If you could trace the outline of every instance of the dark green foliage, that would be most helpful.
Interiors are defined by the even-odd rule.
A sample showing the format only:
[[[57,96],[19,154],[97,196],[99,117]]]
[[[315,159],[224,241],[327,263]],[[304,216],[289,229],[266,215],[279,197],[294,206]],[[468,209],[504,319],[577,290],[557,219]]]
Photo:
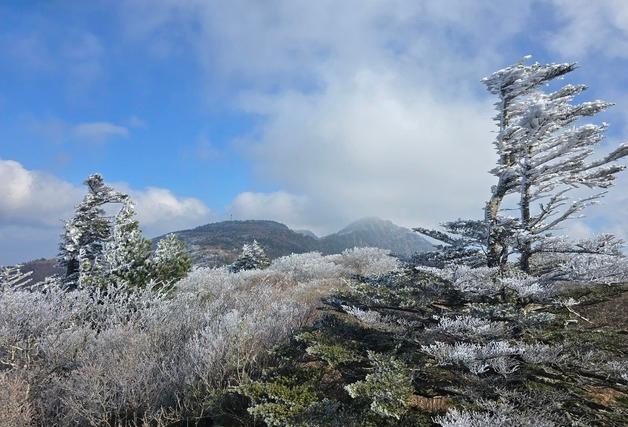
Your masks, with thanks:
[[[151,279],[158,283],[165,285],[171,284],[187,276],[192,267],[192,262],[190,257],[186,250],[185,244],[173,234],[170,234],[159,241],[152,261],[151,270]]]
[[[239,257],[229,266],[229,270],[234,273],[245,270],[264,269],[270,265],[270,261],[263,248],[255,239],[252,243],[243,245],[242,251]]]
[[[360,355],[354,350],[347,348],[347,343],[337,339],[333,340],[334,337],[324,336],[318,331],[313,332],[304,332],[296,336],[296,340],[307,344],[306,352],[311,355],[319,358],[327,362],[332,368],[342,364],[354,362],[361,360]]]
[[[400,419],[410,405],[414,391],[411,371],[405,363],[392,356],[369,351],[368,356],[374,369],[373,373],[367,374],[365,380],[350,384],[346,388],[351,397],[371,400],[370,409],[379,415]]]
[[[489,269],[469,271],[473,278],[443,279],[443,275],[410,269],[379,279],[350,284],[350,288],[327,299],[325,312],[312,329],[297,335],[297,341],[283,347],[276,369],[267,371],[261,379],[240,390],[251,399],[250,412],[271,425],[282,426],[366,425],[387,426],[426,425],[466,425],[460,420],[471,419],[479,425],[569,425],[575,420],[586,425],[624,425],[628,416],[628,379],[625,375],[627,340],[615,329],[592,330],[567,299],[575,292],[568,287],[558,287],[551,298],[543,296],[521,298],[526,289],[515,292],[511,287],[506,292],[482,297],[461,289],[461,281],[470,280],[494,284],[507,279]],[[605,300],[627,290],[608,288],[597,290],[596,297]]]

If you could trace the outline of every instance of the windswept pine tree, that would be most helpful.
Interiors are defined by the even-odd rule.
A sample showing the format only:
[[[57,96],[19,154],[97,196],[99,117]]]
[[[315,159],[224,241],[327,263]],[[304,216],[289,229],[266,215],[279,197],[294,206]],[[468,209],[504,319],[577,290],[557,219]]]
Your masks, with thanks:
[[[612,106],[609,102],[597,100],[575,104],[574,99],[586,90],[586,86],[568,84],[555,91],[546,91],[549,83],[577,69],[575,63],[526,65],[523,61],[494,73],[483,80],[489,91],[498,97],[496,104],[498,132],[494,143],[498,156],[497,166],[490,172],[497,177],[497,184],[491,188],[491,196],[485,207],[484,221],[472,220],[460,220],[444,223],[442,232],[421,228],[414,230],[445,243],[438,253],[422,256],[422,263],[442,266],[444,262],[456,262],[468,265],[487,265],[491,267],[504,267],[513,253],[519,254],[519,266],[522,271],[529,272],[532,255],[538,254],[540,259],[546,253],[568,253],[608,256],[615,252],[607,250],[614,244],[588,244],[586,251],[580,241],[570,246],[564,238],[558,238],[553,234],[565,221],[575,218],[587,207],[598,201],[614,183],[615,176],[626,167],[616,162],[628,155],[628,144],[623,144],[606,155],[600,156],[596,148],[603,140],[607,124],[581,124],[580,120],[597,114]],[[507,196],[516,198],[520,214],[516,217],[503,215],[503,204]],[[582,195],[585,190],[593,190],[592,194]]]
[[[595,148],[603,139],[607,124],[579,124],[579,119],[596,115],[610,107],[611,103],[598,100],[574,104],[573,99],[587,89],[585,85],[566,85],[552,93],[544,90],[548,83],[573,71],[576,67],[574,63],[526,65],[522,62],[496,72],[483,80],[489,91],[499,97],[496,103],[498,131],[495,146],[499,157],[497,167],[490,172],[499,179],[484,210],[487,227],[488,266],[503,265],[509,256],[509,238],[520,255],[520,266],[523,271],[529,271],[531,256],[542,249],[542,242],[563,222],[574,217],[605,194],[603,190],[612,186],[616,174],[626,167],[615,162],[628,154],[628,145],[624,144],[605,156],[596,158]],[[511,194],[517,195],[520,214],[515,227],[505,226],[500,213],[504,197]],[[569,197],[574,191],[583,188],[599,190],[583,198]]]
[[[135,209],[132,201],[128,195],[117,191],[106,185],[100,175],[91,175],[86,182],[89,192],[77,207],[74,217],[66,223],[65,230],[60,246],[59,263],[66,268],[66,273],[62,280],[64,285],[69,288],[84,287],[106,288],[111,285],[133,288],[143,287],[152,281],[162,284],[170,284],[186,276],[191,268],[191,261],[182,242],[173,235],[161,240],[154,255],[151,252],[151,242],[143,236],[139,222],[135,216]],[[117,213],[112,216],[107,214],[106,208],[110,211],[118,207]]]
[[[80,286],[82,280],[89,281],[92,274],[98,274],[105,243],[111,236],[112,230],[112,221],[105,211],[105,206],[112,204],[123,204],[127,202],[128,196],[113,189],[105,184],[101,175],[95,174],[88,177],[85,183],[88,189],[88,193],[76,207],[74,215],[70,220],[65,223],[65,230],[61,240],[58,258],[60,266],[64,267],[66,271],[63,281],[64,285],[71,288]]]

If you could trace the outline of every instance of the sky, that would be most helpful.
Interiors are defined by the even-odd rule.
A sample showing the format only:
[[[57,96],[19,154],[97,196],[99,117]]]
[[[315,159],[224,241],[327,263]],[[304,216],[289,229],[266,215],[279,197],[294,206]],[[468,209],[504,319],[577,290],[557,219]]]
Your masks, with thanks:
[[[580,66],[566,81],[587,84],[590,88],[579,100],[603,99],[617,103],[613,109],[594,120],[610,122],[607,138],[599,149],[603,154],[628,138],[628,2],[617,0],[531,0],[527,1],[407,0],[228,0],[142,0],[100,1],[11,0],[0,2],[0,265],[55,255],[63,223],[86,192],[81,182],[97,171],[111,184],[133,196],[143,230],[150,237],[223,219],[270,219],[323,235],[364,216],[379,216],[405,226],[434,226],[447,219],[478,218],[496,180],[488,172],[497,161],[492,144],[495,134],[493,99],[482,85],[481,78],[530,54],[538,62],[577,62]],[[628,171],[600,204],[566,226],[565,232],[575,238],[608,231],[628,238]]]

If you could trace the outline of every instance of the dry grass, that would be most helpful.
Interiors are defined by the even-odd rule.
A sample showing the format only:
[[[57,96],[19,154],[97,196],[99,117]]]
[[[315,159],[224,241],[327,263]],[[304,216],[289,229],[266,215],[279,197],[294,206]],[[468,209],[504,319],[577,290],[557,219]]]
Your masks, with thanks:
[[[20,374],[19,370],[15,370],[8,372],[0,372],[0,427],[17,427],[33,425],[33,411],[29,399],[30,391],[30,387],[28,383]]]

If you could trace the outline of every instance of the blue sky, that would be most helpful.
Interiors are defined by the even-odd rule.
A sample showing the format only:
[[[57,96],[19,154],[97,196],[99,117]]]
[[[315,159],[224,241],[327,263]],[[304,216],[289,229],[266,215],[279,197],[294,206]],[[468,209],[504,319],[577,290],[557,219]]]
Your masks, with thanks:
[[[230,217],[272,219],[320,233],[330,232],[359,217],[375,215],[406,225],[434,225],[443,220],[479,215],[493,179],[487,172],[496,160],[492,152],[492,100],[479,81],[482,77],[531,53],[537,61],[578,61],[582,66],[570,79],[591,86],[584,99],[601,98],[616,102],[616,107],[600,119],[612,123],[603,151],[628,137],[628,3],[621,1],[522,1],[505,3],[501,1],[298,1],[203,1],[135,0],[115,2],[59,1],[7,1],[0,6],[0,264],[54,254],[61,223],[82,195],[81,181],[96,170],[136,199],[139,215],[148,236]],[[587,218],[571,224],[568,232],[577,237],[606,229],[626,237],[628,201],[624,195],[627,180],[622,177],[604,205],[591,211]]]

